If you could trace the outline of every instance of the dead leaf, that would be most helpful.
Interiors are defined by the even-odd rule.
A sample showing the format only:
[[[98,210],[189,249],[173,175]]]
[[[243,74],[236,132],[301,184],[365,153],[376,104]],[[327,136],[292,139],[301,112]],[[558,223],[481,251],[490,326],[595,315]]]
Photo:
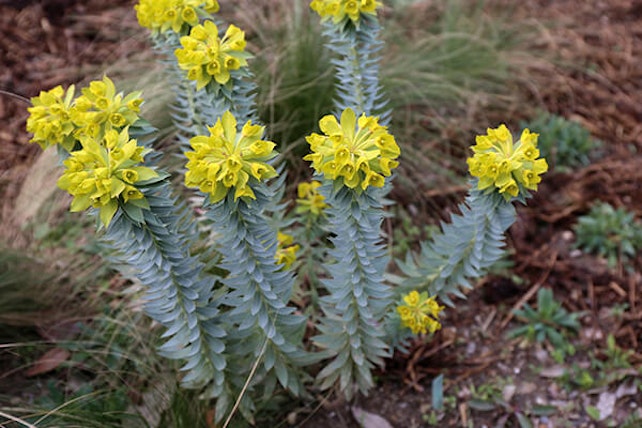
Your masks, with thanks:
[[[368,412],[358,407],[354,406],[351,409],[354,418],[361,428],[393,428],[391,424],[387,420],[380,416],[373,413]]]
[[[540,371],[540,376],[546,378],[559,378],[563,376],[566,372],[566,368],[562,366],[557,365],[545,368]]]
[[[602,392],[599,396],[598,402],[595,407],[600,411],[600,416],[599,420],[602,421],[606,419],[613,414],[614,408],[616,402],[616,398],[615,394],[608,392]]]
[[[515,385],[509,384],[504,387],[502,391],[502,397],[504,401],[509,402],[511,401],[516,392],[517,388]]]
[[[69,340],[75,338],[81,331],[80,325],[75,319],[70,321],[66,321],[58,322],[53,324],[49,323],[45,325],[38,325],[38,333],[45,339],[51,342]]]
[[[530,382],[527,382],[519,384],[517,389],[516,394],[521,395],[529,395],[536,391],[539,387],[534,383]]]
[[[30,377],[49,372],[57,368],[70,357],[70,351],[60,348],[52,348],[44,354],[27,370],[25,374]]]
[[[615,393],[616,398],[620,398],[625,396],[629,396],[636,395],[638,391],[638,388],[636,383],[633,382],[629,384],[624,384],[619,385]]]

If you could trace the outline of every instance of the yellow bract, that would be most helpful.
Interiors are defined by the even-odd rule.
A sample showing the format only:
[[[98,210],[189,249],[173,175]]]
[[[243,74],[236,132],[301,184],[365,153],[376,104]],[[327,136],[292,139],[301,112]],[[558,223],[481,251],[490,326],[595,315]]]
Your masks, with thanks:
[[[193,26],[197,25],[199,21],[199,11],[201,10],[209,14],[218,12],[219,6],[217,0],[140,0],[135,7],[138,21],[140,25],[151,30],[154,33],[163,33],[170,29],[177,33],[180,32],[184,25]]]
[[[218,83],[224,86],[230,79],[230,72],[247,66],[247,59],[250,55],[244,51],[246,45],[244,32],[234,25],[230,25],[222,39],[218,38],[218,28],[212,21],[205,21],[203,25],[193,27],[189,36],[182,37],[180,41],[183,48],[175,49],[175,54],[180,68],[186,70],[188,79],[196,81],[198,90],[204,87],[214,79]]]
[[[101,81],[92,81],[87,88],[83,88],[81,96],[73,100],[74,86],[70,87],[67,93],[59,86],[32,99],[33,106],[29,108],[30,115],[27,121],[27,130],[34,133],[33,142],[38,142],[43,149],[51,145],[59,144],[71,154],[64,162],[66,170],[58,181],[58,186],[73,196],[71,211],[81,211],[91,207],[100,209],[100,221],[108,227],[120,204],[129,204],[139,210],[149,208],[144,196],[136,186],[142,182],[159,176],[154,170],[140,165],[147,150],[137,144],[136,140],[129,138],[129,126],[139,119],[138,114],[143,101],[138,91],[125,96],[117,92],[113,82],[105,76]]]
[[[513,143],[513,138],[506,126],[502,124],[496,129],[488,129],[486,135],[476,136],[476,143],[472,148],[474,155],[467,160],[471,175],[479,178],[478,188],[482,190],[496,187],[506,200],[519,195],[521,189],[537,190],[537,184],[542,181],[540,175],[548,170],[546,159],[538,159],[540,154],[537,145],[538,134],[532,133],[526,128],[522,133],[519,141]]]
[[[296,213],[306,213],[308,212],[315,216],[323,214],[324,209],[328,206],[325,202],[324,196],[319,193],[318,188],[322,184],[318,181],[314,180],[310,182],[303,182],[299,184],[297,189],[298,197],[296,200],[297,205],[296,208]]]
[[[296,254],[300,247],[298,244],[294,244],[293,236],[279,231],[277,234],[277,240],[278,244],[276,253],[275,258],[277,265],[283,265],[284,269],[289,269],[296,260]]]
[[[27,131],[34,134],[30,141],[38,143],[43,150],[52,145],[60,144],[68,151],[72,150],[75,144],[75,139],[72,133],[76,128],[72,122],[70,112],[72,101],[74,94],[74,85],[69,87],[66,93],[62,87],[58,86],[48,91],[41,91],[38,97],[31,98],[32,107],[27,108],[30,115],[27,119],[26,126]]]
[[[131,125],[138,120],[141,106],[143,102],[140,90],[123,96],[122,92],[117,92],[114,83],[105,75],[102,80],[90,82],[89,86],[82,89],[82,95],[75,100],[70,112],[71,119],[76,127],[75,137],[86,135],[100,139],[110,130],[120,130]]]
[[[312,152],[303,158],[312,162],[312,167],[320,174],[331,180],[341,180],[342,184],[352,189],[365,190],[368,186],[383,187],[386,177],[391,175],[391,170],[399,165],[395,159],[400,155],[400,150],[393,136],[389,134],[386,127],[378,124],[378,118],[363,114],[357,121],[355,113],[352,109],[348,108],[341,113],[340,124],[333,115],[328,115],[322,118],[319,123],[323,135],[314,133],[306,138]]]
[[[133,92],[125,96],[116,90],[114,83],[105,75],[102,80],[90,82],[89,86],[82,89],[82,94],[74,100],[75,87],[71,85],[66,93],[60,85],[48,91],[42,91],[38,97],[31,98],[32,106],[28,108],[30,115],[27,120],[26,130],[35,134],[30,141],[36,142],[44,149],[52,145],[60,144],[66,151],[70,152],[76,148],[76,143],[84,136],[88,136],[102,140],[108,130],[115,130],[119,131],[131,125],[139,119],[140,107],[143,102],[140,91]]]
[[[440,312],[445,308],[437,303],[433,297],[428,297],[426,292],[419,293],[416,291],[412,291],[402,298],[405,304],[397,306],[397,311],[400,316],[403,325],[411,329],[413,334],[426,333],[433,333],[442,327],[438,319]]]
[[[253,125],[248,121],[243,127],[240,133],[237,132],[237,121],[231,113],[227,110],[214,126],[208,128],[210,132],[210,136],[197,136],[191,139],[190,143],[194,151],[184,153],[188,159],[185,181],[186,186],[199,188],[203,192],[209,194],[211,204],[223,199],[232,188],[234,188],[234,198],[245,197],[256,199],[255,195],[250,185],[252,180],[259,181],[266,180],[277,175],[275,169],[266,162],[277,156],[273,151],[275,146],[273,142],[261,140],[264,131],[264,127]]]
[[[82,149],[72,152],[69,158],[64,161],[66,170],[57,183],[60,188],[69,192],[74,198],[71,205],[71,211],[81,211],[91,207],[100,209],[100,220],[107,227],[119,207],[119,198],[125,203],[145,198],[136,185],[137,183],[159,176],[153,169],[139,165],[143,160],[145,152],[144,148],[137,145],[137,141],[129,138],[128,129],[124,129],[120,133],[115,130],[108,130],[101,142],[87,135],[81,136]]]
[[[323,21],[330,19],[336,24],[348,18],[354,23],[358,23],[361,15],[366,14],[376,16],[376,10],[383,5],[377,0],[313,0],[310,4],[311,9],[318,13]]]

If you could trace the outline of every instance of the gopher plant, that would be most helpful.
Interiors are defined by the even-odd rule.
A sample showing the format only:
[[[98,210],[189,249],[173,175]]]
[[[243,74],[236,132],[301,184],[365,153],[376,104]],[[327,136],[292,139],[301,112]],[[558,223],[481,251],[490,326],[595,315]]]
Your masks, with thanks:
[[[202,398],[216,400],[216,420],[230,419],[237,409],[251,422],[257,397],[269,397],[278,389],[303,398],[316,390],[332,390],[347,397],[367,392],[374,386],[373,369],[381,368],[396,346],[401,346],[413,335],[434,333],[440,326],[441,301],[454,307],[452,299],[501,257],[505,231],[515,220],[514,201],[524,202],[548,168],[545,160],[539,158],[537,135],[525,130],[516,142],[504,124],[477,137],[470,163],[471,188],[459,211],[418,253],[398,262],[402,276],[387,275],[390,262],[381,230],[388,195],[402,151],[388,126],[390,113],[378,79],[379,52],[386,47],[380,39],[379,0],[313,0],[310,5],[324,24],[324,44],[332,52],[336,84],[335,109],[319,119],[319,131],[307,136],[314,181],[299,184],[295,209],[289,209],[284,193],[284,168],[256,115],[255,90],[244,31],[213,16],[220,7],[215,0],[140,1],[135,8],[139,23],[150,30],[153,45],[170,78],[175,96],[172,110],[185,163],[177,172],[161,169],[163,153],[155,150],[155,130],[141,117],[142,93],[121,94],[108,77],[90,83],[77,97],[73,86],[52,88],[33,98],[26,129],[43,148],[56,145],[66,169],[57,184],[72,195],[71,211],[87,211],[96,219],[99,235],[107,245],[106,258],[145,286],[145,312],[164,327],[161,355],[183,362],[180,375],[184,387],[202,390]],[[172,178],[179,175],[190,193],[201,197],[188,199]],[[192,251],[206,230],[209,251]],[[187,199],[203,201],[199,208],[185,203]],[[205,268],[214,259],[218,269]]]

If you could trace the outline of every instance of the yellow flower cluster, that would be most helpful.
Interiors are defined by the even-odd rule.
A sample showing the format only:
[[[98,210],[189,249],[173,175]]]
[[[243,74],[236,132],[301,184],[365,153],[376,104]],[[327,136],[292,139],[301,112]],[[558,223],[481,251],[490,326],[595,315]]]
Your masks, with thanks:
[[[537,184],[542,181],[540,175],[548,170],[546,159],[538,159],[540,153],[537,147],[538,134],[532,133],[527,129],[522,132],[520,140],[514,143],[510,132],[504,124],[495,129],[488,129],[486,135],[476,136],[476,143],[472,148],[474,155],[467,160],[471,175],[479,178],[478,189],[483,190],[495,186],[506,200],[519,195],[521,189],[537,190]]]
[[[298,185],[297,190],[298,197],[296,200],[297,205],[296,210],[297,213],[310,213],[314,216],[318,216],[322,214],[324,209],[328,206],[325,202],[324,196],[319,193],[317,188],[321,186],[320,181],[313,180],[310,182],[303,182]]]
[[[58,86],[48,91],[41,91],[39,96],[31,98],[32,106],[28,108],[29,116],[26,123],[26,127],[27,131],[34,134],[29,142],[37,142],[43,150],[52,145],[60,144],[68,151],[72,150],[76,141],[75,137],[72,135],[76,128],[71,120],[70,111],[75,90],[73,85],[68,88],[66,94],[62,87]]]
[[[102,80],[90,82],[89,86],[82,89],[82,95],[76,99],[70,111],[71,119],[77,127],[76,136],[86,135],[101,139],[109,129],[121,130],[131,125],[138,120],[141,106],[143,102],[140,91],[133,92],[124,96],[121,92],[117,92],[114,83],[105,75]]]
[[[299,244],[294,244],[293,237],[290,235],[279,231],[277,234],[277,243],[278,241],[277,251],[275,256],[276,264],[279,265],[283,265],[284,269],[289,269],[296,260],[296,254],[300,248]]]
[[[209,194],[211,204],[223,199],[231,189],[235,189],[234,196],[235,200],[240,197],[256,198],[254,193],[250,186],[250,179],[261,181],[277,176],[274,168],[266,162],[277,156],[273,151],[275,146],[273,142],[261,140],[265,127],[251,124],[249,120],[243,127],[240,133],[237,133],[237,121],[231,113],[227,110],[213,127],[208,127],[210,136],[197,136],[191,139],[190,143],[194,151],[184,153],[188,159],[185,181],[186,186],[199,188],[203,192]]]
[[[378,124],[378,118],[363,114],[357,121],[355,113],[352,109],[348,108],[341,113],[340,124],[333,115],[328,115],[322,118],[319,123],[320,129],[324,135],[314,133],[306,138],[312,153],[305,156],[303,160],[310,160],[315,171],[331,180],[341,180],[343,184],[352,189],[365,190],[368,186],[383,187],[386,177],[391,175],[391,170],[399,165],[395,159],[400,155],[400,150],[393,136],[389,134],[386,127]]]
[[[75,90],[72,85],[66,92],[59,86],[47,91],[42,91],[39,96],[31,99],[32,107],[28,108],[30,115],[27,121],[26,130],[34,134],[30,142],[36,142],[44,149],[52,145],[60,144],[66,151],[71,152],[76,146],[77,141],[84,136],[88,136],[101,139],[107,131],[112,129],[121,130],[137,121],[143,99],[140,98],[141,92],[133,92],[124,97],[122,93],[117,93],[113,83],[106,75],[102,80],[90,82],[89,87],[82,89],[82,95],[73,100]]]
[[[71,212],[85,210],[91,206],[100,210],[100,220],[107,227],[119,207],[119,197],[125,204],[129,202],[142,208],[148,208],[142,192],[136,188],[136,184],[159,176],[153,169],[138,165],[144,161],[145,149],[137,145],[137,141],[129,137],[128,128],[119,132],[115,130],[108,130],[101,141],[89,136],[81,136],[82,149],[72,152],[69,158],[64,161],[66,170],[57,183],[60,188],[69,192],[74,198],[71,205]]]
[[[198,24],[199,20],[199,11],[203,11],[208,14],[216,13],[219,9],[219,5],[217,0],[140,0],[135,7],[138,21],[141,26],[150,29],[154,33],[162,33],[171,29],[178,34],[186,23],[189,26],[194,26]]]
[[[137,141],[129,138],[129,126],[138,120],[142,99],[138,91],[125,96],[117,92],[113,82],[105,76],[102,80],[91,82],[88,87],[82,89],[82,94],[74,100],[74,86],[70,87],[66,93],[60,86],[41,92],[39,96],[32,98],[32,105],[29,109],[30,116],[27,120],[27,130],[34,134],[31,142],[36,142],[44,149],[52,145],[59,144],[71,154],[64,162],[66,170],[58,181],[58,186],[73,196],[71,211],[81,211],[91,207],[99,209],[100,220],[107,227],[121,204],[130,204],[140,209],[149,207],[137,185],[159,176],[153,169],[139,165],[143,160],[144,154],[149,150],[137,145]]]
[[[411,329],[413,334],[424,333],[433,333],[442,327],[438,319],[440,312],[445,308],[437,303],[433,297],[428,297],[426,292],[419,293],[416,291],[412,291],[403,298],[405,305],[399,305],[396,310],[400,316],[403,325]]]
[[[358,22],[362,14],[376,15],[376,10],[382,5],[380,1],[376,0],[313,0],[310,4],[311,9],[318,13],[323,21],[330,19],[336,24],[348,18],[354,23]]]
[[[191,29],[189,36],[181,37],[180,41],[183,48],[175,49],[175,54],[180,68],[187,71],[187,78],[196,81],[198,90],[204,87],[214,79],[218,83],[224,86],[230,79],[230,72],[247,66],[247,59],[251,56],[244,51],[246,44],[244,32],[234,25],[229,26],[223,38],[219,39],[217,26],[212,21],[205,21],[203,25],[197,25]]]

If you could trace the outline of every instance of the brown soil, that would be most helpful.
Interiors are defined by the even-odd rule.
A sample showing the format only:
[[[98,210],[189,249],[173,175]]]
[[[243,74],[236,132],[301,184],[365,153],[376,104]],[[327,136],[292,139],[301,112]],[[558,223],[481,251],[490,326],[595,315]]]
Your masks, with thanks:
[[[301,427],[357,427],[350,407],[358,407],[383,417],[396,427],[428,426],[431,381],[438,373],[445,376],[445,394],[455,398],[434,426],[517,426],[516,413],[527,414],[535,427],[603,426],[591,420],[584,408],[597,405],[600,396],[639,381],[639,372],[627,368],[619,379],[584,391],[564,387],[573,384],[544,349],[533,346],[523,349],[518,341],[505,339],[507,330],[517,325],[510,311],[528,301],[532,306],[538,289],[549,286],[568,311],[584,311],[581,334],[573,342],[579,351],[571,361],[581,369],[591,362],[586,355],[593,350],[595,358],[605,360],[606,336],[612,332],[619,347],[630,350],[633,367],[642,365],[642,264],[639,256],[631,265],[608,269],[600,259],[578,255],[572,249],[572,225],[597,199],[625,208],[642,217],[642,2],[635,0],[584,1],[562,0],[528,0],[513,8],[516,20],[539,24],[540,37],[532,50],[556,53],[556,62],[534,61],[528,66],[533,80],[524,89],[524,99],[563,116],[580,122],[605,144],[605,156],[588,167],[569,173],[547,173],[541,188],[529,205],[519,209],[519,221],[509,232],[509,245],[514,251],[513,278],[488,277],[453,311],[447,311],[443,329],[428,343],[417,341],[406,355],[397,354],[380,377],[379,387],[368,397],[362,397],[350,404],[340,401],[322,402],[317,408],[300,408],[291,415]],[[2,222],[8,220],[22,182],[40,150],[29,143],[24,127],[27,105],[22,99],[59,84],[66,85],[99,75],[104,62],[128,56],[145,44],[136,27],[131,0],[89,1],[64,0],[0,2],[0,90],[17,95],[0,94],[0,189]],[[619,427],[627,417],[641,411],[642,393],[635,389],[618,395],[612,419]],[[496,385],[508,406],[485,411],[475,410],[469,400],[481,397],[480,385]],[[550,416],[537,416],[532,410],[534,405],[552,405],[557,410]],[[612,309],[629,305],[622,315],[614,314]],[[514,277],[524,280],[516,285]]]

